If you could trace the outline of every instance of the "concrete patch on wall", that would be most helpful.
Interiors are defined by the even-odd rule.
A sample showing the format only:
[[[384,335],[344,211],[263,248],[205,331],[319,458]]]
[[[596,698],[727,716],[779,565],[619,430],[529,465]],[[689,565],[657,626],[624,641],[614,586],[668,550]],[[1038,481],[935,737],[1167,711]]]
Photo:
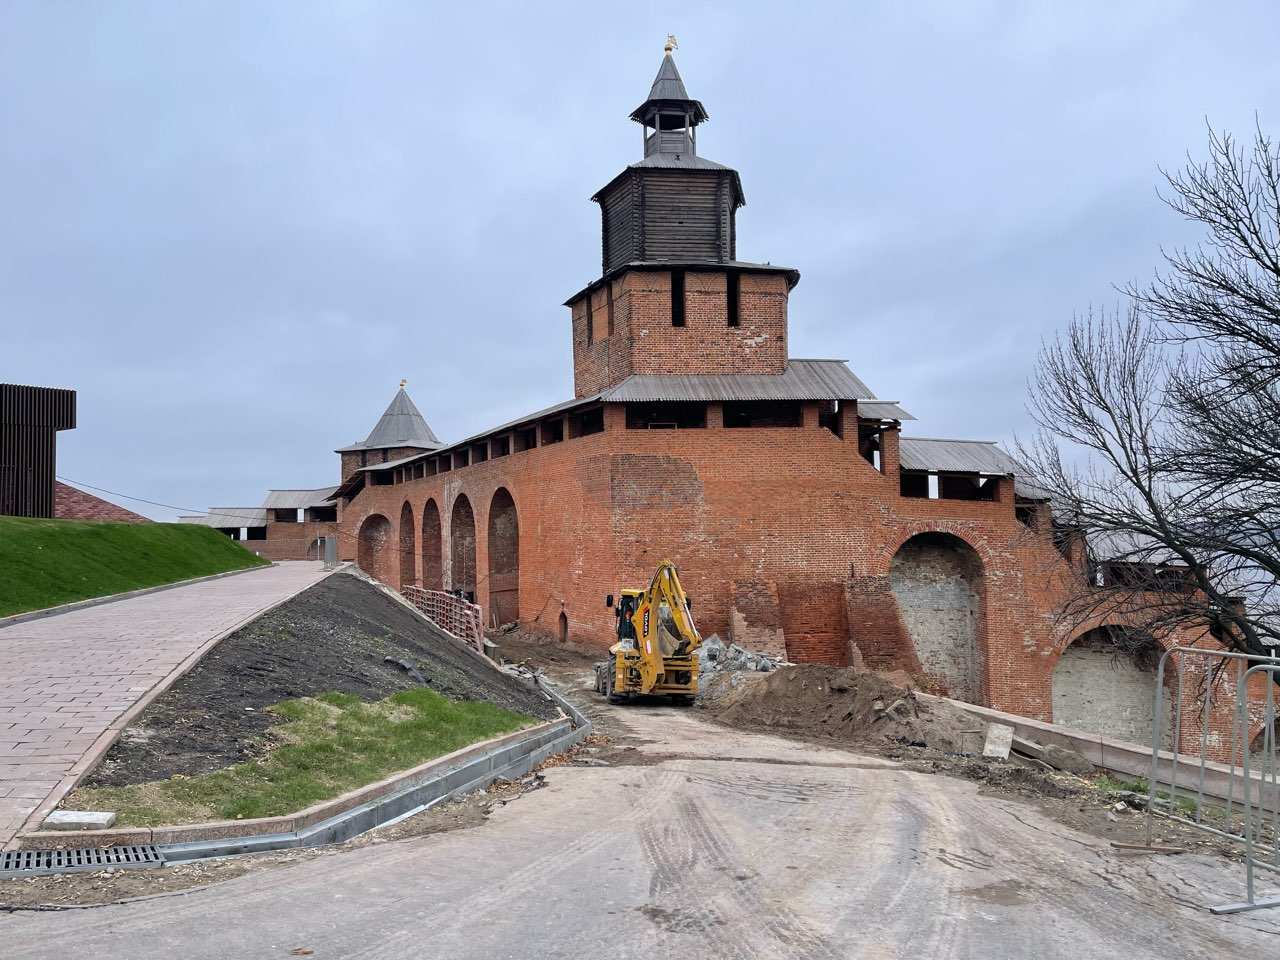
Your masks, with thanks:
[[[902,619],[923,673],[944,687],[948,696],[974,703],[983,703],[983,667],[979,642],[982,580],[981,560],[971,548],[954,536],[929,533],[911,538],[900,548],[891,564],[890,583]]]
[[[732,599],[729,618],[729,641],[749,650],[768,653],[772,656],[786,656],[786,649],[777,587],[773,582],[761,580],[740,580],[732,583]]]
[[[1052,706],[1054,723],[1138,744],[1147,744],[1151,742],[1156,680],[1155,659],[1120,650],[1103,630],[1090,632],[1067,648],[1060,658],[1052,674]]]

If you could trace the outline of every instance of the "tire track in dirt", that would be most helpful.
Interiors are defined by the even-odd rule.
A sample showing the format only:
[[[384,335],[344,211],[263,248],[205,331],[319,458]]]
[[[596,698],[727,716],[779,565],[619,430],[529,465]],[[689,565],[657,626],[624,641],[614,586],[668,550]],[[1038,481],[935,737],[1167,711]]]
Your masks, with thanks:
[[[714,818],[705,812],[703,802],[683,790],[675,798],[666,822],[659,824],[651,821],[640,826],[641,841],[655,879],[650,890],[672,902],[693,903],[702,914],[697,928],[704,938],[699,946],[704,956],[760,956],[816,960],[845,956],[844,952],[812,928],[808,921],[774,897],[769,896],[758,873],[725,831],[717,827]],[[687,781],[706,784],[706,777]]]
[[[478,915],[501,915],[505,904],[517,899],[538,898],[555,887],[556,877],[572,871],[582,862],[605,847],[619,842],[616,818],[618,811],[602,810],[597,820],[590,823],[590,829],[578,834],[569,844],[527,861],[504,874],[500,883],[450,904],[449,919],[434,928],[434,936],[463,936],[465,927]],[[637,788],[645,795],[640,820],[646,823],[658,817],[663,804],[652,802],[670,796],[684,780],[681,772],[672,765],[644,768]],[[401,960],[406,956],[413,956],[421,936],[410,930],[385,939],[377,945],[349,955],[355,960]]]

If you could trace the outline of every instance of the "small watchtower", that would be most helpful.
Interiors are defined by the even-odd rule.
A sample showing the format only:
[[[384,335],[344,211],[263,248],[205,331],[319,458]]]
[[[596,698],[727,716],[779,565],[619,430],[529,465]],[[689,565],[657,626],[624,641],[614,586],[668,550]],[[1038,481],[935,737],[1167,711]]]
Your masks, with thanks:
[[[663,58],[647,99],[629,115],[643,130],[643,159],[630,165],[591,198],[600,204],[602,217],[602,271],[606,274],[631,262],[689,260],[728,262],[736,256],[736,210],[746,203],[737,171],[697,155],[697,127],[710,118],[701,102],[689,96],[673,58],[674,38],[668,38]]]
[[[690,97],[673,58],[675,39],[668,36],[662,60],[648,96],[629,116],[643,131],[643,153],[592,197],[601,209],[602,275],[565,302],[572,312],[575,394],[580,397],[607,389],[634,375],[782,374],[787,368],[787,299],[800,274],[791,268],[738,261],[736,212],[746,202],[737,170],[698,155],[698,128],[710,118],[702,102]]]
[[[368,436],[363,440],[335,450],[341,457],[341,479],[344,484],[359,468],[372,464],[388,462],[419,453],[440,448],[442,444],[405,390],[407,381],[402,379],[394,397]]]

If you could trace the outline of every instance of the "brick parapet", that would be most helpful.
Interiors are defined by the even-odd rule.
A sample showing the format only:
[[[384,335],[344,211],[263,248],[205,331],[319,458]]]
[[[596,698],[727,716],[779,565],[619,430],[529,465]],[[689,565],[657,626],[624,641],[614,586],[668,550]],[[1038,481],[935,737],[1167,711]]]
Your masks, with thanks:
[[[617,384],[632,374],[782,374],[787,366],[787,280],[779,274],[739,274],[739,326],[728,326],[728,281],[726,272],[711,269],[685,272],[685,323],[680,328],[672,325],[672,276],[669,271],[633,270],[574,302],[570,307],[576,396],[587,396]],[[608,332],[608,298],[613,297],[613,333]],[[589,337],[586,305],[589,296],[591,304],[591,333]]]

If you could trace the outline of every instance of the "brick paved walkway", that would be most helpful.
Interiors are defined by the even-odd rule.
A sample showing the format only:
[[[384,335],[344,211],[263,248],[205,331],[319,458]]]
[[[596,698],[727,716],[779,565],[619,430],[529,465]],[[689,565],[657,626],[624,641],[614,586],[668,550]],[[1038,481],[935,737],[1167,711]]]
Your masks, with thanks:
[[[4,847],[32,813],[55,805],[94,758],[111,740],[125,713],[158,684],[191,665],[186,661],[231,630],[321,579],[325,575],[319,562],[294,562],[0,628],[0,847]]]

